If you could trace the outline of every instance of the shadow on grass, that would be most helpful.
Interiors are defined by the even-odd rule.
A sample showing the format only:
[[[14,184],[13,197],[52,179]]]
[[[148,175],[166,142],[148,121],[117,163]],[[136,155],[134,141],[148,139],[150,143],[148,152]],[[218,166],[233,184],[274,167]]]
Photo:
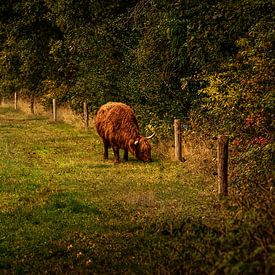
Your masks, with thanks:
[[[61,210],[65,211],[69,213],[79,214],[83,213],[88,214],[99,215],[102,213],[101,212],[97,206],[90,204],[86,204],[82,202],[79,198],[81,196],[79,193],[67,192],[61,192],[53,195],[51,197],[47,208],[51,211]]]
[[[115,218],[99,210],[95,205],[87,205],[79,199],[80,194],[72,192],[63,192],[52,195],[47,205],[37,209],[21,209],[8,214],[0,213],[0,235],[0,273],[6,274],[41,273],[41,270],[54,274],[103,274],[130,274],[272,274],[271,247],[261,248],[261,240],[252,236],[266,236],[270,239],[272,232],[265,222],[261,227],[251,224],[251,220],[235,220],[232,228],[232,219],[221,228],[217,225],[208,225],[201,219],[182,217],[177,221],[167,219],[157,218],[153,221],[144,220],[144,223],[129,222],[121,217]]]

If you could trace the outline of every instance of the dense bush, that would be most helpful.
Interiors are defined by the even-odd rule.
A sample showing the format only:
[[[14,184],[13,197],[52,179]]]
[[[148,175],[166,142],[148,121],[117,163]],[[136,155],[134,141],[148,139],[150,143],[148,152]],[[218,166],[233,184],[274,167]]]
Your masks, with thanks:
[[[166,227],[164,224],[162,228],[152,226],[152,230],[160,232],[167,244],[168,255],[163,250],[161,262],[166,271],[175,273],[180,272],[202,274],[272,274],[273,268],[272,247],[274,222],[269,220],[271,217],[268,212],[257,216],[254,211],[248,212],[243,216],[235,216],[233,211],[228,211],[226,220],[219,221],[219,228],[214,225],[207,225],[203,220],[187,219],[182,221],[177,224],[173,224],[173,231],[171,231],[171,225]],[[153,247],[152,250],[157,252],[158,247]],[[223,227],[220,226],[221,222],[225,223]],[[162,269],[157,264],[156,269]]]

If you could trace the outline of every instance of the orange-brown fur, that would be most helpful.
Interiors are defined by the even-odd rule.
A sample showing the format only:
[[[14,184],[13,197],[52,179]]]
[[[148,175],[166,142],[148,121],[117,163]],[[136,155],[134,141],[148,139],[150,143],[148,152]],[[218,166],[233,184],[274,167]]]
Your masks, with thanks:
[[[125,104],[118,102],[110,102],[102,106],[101,106],[97,113],[95,125],[98,133],[102,139],[104,144],[104,159],[108,159],[108,147],[111,147],[113,149],[115,156],[115,161],[119,163],[119,149],[123,149],[125,153],[124,154],[124,159],[128,161],[128,150],[137,158],[145,162],[151,161],[151,147],[148,140],[144,136],[140,135],[139,128],[136,118],[133,111],[130,107]]]

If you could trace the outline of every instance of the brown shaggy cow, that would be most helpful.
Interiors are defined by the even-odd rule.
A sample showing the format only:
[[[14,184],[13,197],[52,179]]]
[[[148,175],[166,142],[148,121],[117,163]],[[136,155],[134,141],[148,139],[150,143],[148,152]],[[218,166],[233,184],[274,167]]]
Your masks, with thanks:
[[[149,137],[144,137],[140,135],[139,131],[139,127],[135,116],[133,111],[130,107],[125,104],[118,102],[110,102],[102,106],[101,106],[97,113],[95,123],[97,131],[103,141],[104,147],[104,159],[108,159],[108,148],[110,147],[113,149],[115,157],[115,162],[118,163],[119,161],[119,149],[124,149],[124,160],[128,160],[128,151],[138,159],[146,162],[151,161],[151,147],[149,143],[148,139],[152,138],[154,134]]]

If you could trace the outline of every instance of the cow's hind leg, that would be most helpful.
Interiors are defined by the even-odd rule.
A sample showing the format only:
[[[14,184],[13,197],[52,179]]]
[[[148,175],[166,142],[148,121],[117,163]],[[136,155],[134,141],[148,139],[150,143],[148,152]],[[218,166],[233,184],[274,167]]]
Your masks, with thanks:
[[[128,161],[128,150],[124,150],[124,160],[127,161]]]
[[[108,142],[103,140],[104,146],[104,152],[103,156],[104,160],[107,160],[108,158],[108,151],[109,143]]]
[[[119,147],[117,146],[113,146],[112,148],[114,153],[115,161],[115,163],[119,163],[120,162],[119,153]]]

